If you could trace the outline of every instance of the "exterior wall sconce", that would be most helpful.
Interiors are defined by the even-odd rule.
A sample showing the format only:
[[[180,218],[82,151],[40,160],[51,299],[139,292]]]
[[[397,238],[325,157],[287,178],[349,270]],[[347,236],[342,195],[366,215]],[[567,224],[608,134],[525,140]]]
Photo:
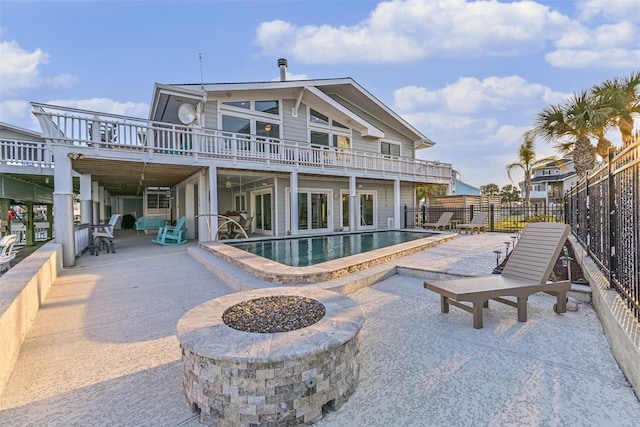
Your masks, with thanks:
[[[67,156],[72,160],[84,159],[85,156],[83,154],[79,153],[68,153]]]
[[[271,128],[271,125],[270,124],[266,124],[264,128],[266,132],[270,132]]]
[[[229,189],[232,187],[232,183],[229,178],[228,178],[225,184],[225,186],[228,190]]]

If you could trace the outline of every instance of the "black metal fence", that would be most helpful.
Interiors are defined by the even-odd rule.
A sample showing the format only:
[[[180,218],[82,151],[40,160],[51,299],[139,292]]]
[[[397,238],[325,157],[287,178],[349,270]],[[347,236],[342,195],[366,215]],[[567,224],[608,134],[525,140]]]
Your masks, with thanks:
[[[488,231],[501,232],[515,232],[523,229],[528,222],[565,222],[565,213],[564,206],[560,204],[549,206],[533,206],[527,207],[516,205],[484,205],[461,207],[442,206],[430,207],[423,206],[419,208],[404,206],[404,228],[422,228],[424,223],[435,223],[445,211],[454,213],[451,223],[452,228],[459,224],[469,223],[478,212],[487,212],[488,216],[485,222]]]
[[[591,173],[587,178],[569,190],[566,197],[567,221],[571,226],[574,234],[592,258],[609,277],[610,286],[617,290],[637,320],[640,321],[640,164],[640,140],[616,153],[611,152],[608,164]]]

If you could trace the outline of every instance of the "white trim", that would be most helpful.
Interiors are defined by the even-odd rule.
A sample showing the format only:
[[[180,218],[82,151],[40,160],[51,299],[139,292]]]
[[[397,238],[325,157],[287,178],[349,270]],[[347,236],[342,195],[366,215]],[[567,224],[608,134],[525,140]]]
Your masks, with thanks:
[[[321,228],[315,229],[311,228],[301,229],[298,223],[298,235],[309,235],[333,232],[333,218],[332,214],[334,209],[334,204],[333,197],[334,189],[320,188],[298,187],[298,196],[300,193],[311,194],[327,194],[327,228]],[[291,230],[291,215],[292,209],[290,209],[291,193],[291,187],[285,187],[285,225],[287,229],[292,231],[292,235],[294,230]],[[308,222],[308,227],[312,226],[311,222]]]
[[[380,139],[378,142],[378,153],[386,156],[397,157],[402,157],[402,144],[399,142],[387,139]],[[399,153],[397,156],[390,154],[386,154],[382,153],[381,146],[382,142],[391,145],[395,145],[399,147]]]

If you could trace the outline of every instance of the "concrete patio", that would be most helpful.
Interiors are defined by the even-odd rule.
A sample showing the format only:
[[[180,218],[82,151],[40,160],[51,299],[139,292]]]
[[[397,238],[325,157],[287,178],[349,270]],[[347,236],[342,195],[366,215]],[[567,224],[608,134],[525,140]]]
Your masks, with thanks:
[[[317,426],[515,426],[636,426],[640,417],[640,403],[615,361],[597,315],[589,303],[579,303],[579,310],[558,315],[551,310],[555,298],[541,294],[530,297],[527,323],[517,323],[515,309],[495,303],[484,314],[484,329],[473,329],[471,315],[453,307],[448,315],[440,313],[440,296],[424,289],[416,269],[429,268],[477,274],[490,272],[495,263],[494,250],[503,250],[508,234],[486,233],[478,235],[460,235],[457,239],[395,261],[402,272],[349,295],[363,307],[366,321],[360,333],[360,385],[340,410],[326,414]],[[199,426],[197,415],[190,412],[182,391],[182,371],[176,325],[185,312],[206,301],[235,291],[187,253],[196,243],[172,247],[152,244],[153,236],[120,229],[116,233],[117,253],[84,254],[73,268],[62,270],[22,347],[20,357],[4,393],[0,397],[0,426],[82,425]]]

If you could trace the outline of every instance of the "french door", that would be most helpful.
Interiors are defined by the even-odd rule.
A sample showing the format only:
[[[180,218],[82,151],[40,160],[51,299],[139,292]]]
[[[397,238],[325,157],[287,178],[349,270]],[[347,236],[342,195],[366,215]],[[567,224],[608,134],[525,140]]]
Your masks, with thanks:
[[[273,226],[272,221],[272,194],[270,189],[263,191],[253,193],[253,206],[255,230],[256,233],[261,234],[272,235]]]

